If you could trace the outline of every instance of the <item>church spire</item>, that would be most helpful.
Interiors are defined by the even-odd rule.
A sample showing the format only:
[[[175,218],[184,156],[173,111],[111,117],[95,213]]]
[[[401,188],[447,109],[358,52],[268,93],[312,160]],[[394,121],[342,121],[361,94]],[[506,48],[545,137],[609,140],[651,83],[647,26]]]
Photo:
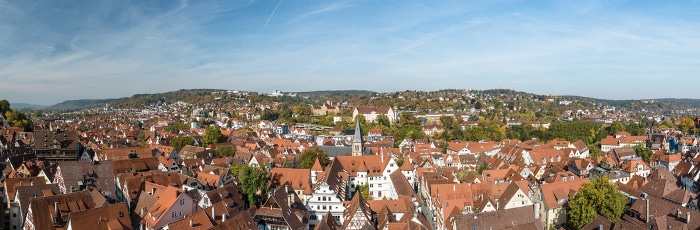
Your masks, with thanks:
[[[361,127],[359,121],[356,124],[356,126],[354,136],[353,142],[356,143],[361,143],[363,142],[362,138],[362,134]]]
[[[361,127],[360,126],[359,121],[357,121],[352,146],[352,156],[362,156],[364,153],[364,148],[363,144]]]

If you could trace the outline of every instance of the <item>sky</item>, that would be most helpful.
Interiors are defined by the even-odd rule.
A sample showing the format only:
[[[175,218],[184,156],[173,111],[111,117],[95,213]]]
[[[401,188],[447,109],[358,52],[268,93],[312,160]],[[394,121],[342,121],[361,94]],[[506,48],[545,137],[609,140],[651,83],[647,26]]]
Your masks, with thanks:
[[[129,97],[134,94],[166,92],[181,89],[206,88],[264,92],[279,90],[286,92],[359,89],[386,92],[409,90],[472,89],[506,88],[539,94],[575,95],[609,99],[684,98],[700,98],[694,86],[700,77],[700,1],[498,1],[448,1],[376,0],[356,1],[288,0],[241,1],[208,0],[194,1],[104,0],[39,1],[0,0],[0,98],[15,102],[49,105],[67,100]]]

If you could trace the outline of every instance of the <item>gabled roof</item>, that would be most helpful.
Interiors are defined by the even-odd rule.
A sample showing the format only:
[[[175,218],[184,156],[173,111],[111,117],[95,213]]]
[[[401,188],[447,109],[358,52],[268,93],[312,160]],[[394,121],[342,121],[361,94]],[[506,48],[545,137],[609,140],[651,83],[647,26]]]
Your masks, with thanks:
[[[264,204],[260,208],[256,210],[256,219],[260,216],[272,216],[284,219],[291,229],[300,229],[307,225],[309,220],[310,214],[306,209],[301,199],[297,196],[292,187],[286,184],[276,190]]]
[[[166,216],[170,213],[166,213],[177,201],[180,196],[184,195],[184,192],[180,189],[174,187],[168,186],[160,195],[152,206],[148,207],[147,208],[148,215],[155,217],[155,221],[153,218],[143,218],[143,220],[149,223],[152,227],[159,226],[160,221]]]
[[[40,184],[42,185],[26,186],[22,186],[16,187],[16,194],[18,199],[14,202],[19,202],[22,215],[22,217],[26,217],[26,215],[31,199],[36,198],[45,197],[43,196],[50,195],[61,194],[58,185],[54,184]]]
[[[575,192],[579,190],[583,183],[587,182],[590,180],[587,178],[571,181],[549,184],[541,184],[540,187],[542,194],[544,202],[547,208],[552,209],[561,207],[565,203],[558,202],[563,199],[568,200],[569,196],[575,194]]]
[[[344,218],[343,229],[347,229],[347,228],[357,214],[358,212],[368,220],[372,220],[372,211],[368,203],[364,201],[359,192],[358,191],[346,207],[344,213]]]
[[[8,200],[12,202],[15,198],[15,191],[16,193],[18,187],[23,186],[42,185],[46,184],[45,179],[41,177],[30,177],[26,178],[7,178],[5,181],[5,192],[6,190]]]
[[[314,230],[341,230],[341,229],[334,217],[333,219],[329,209],[324,217],[317,224]]]
[[[657,178],[659,179],[648,179],[648,182],[639,189],[649,194],[649,195],[653,195],[659,197],[664,197],[673,192],[679,189],[673,181],[668,179],[663,179]]]
[[[310,169],[278,168],[273,168],[271,172],[271,176],[270,185],[276,187],[284,184],[288,182],[295,190],[303,190],[305,195],[311,195],[313,192],[312,188],[310,184]]]
[[[174,230],[186,229],[201,230],[207,230],[212,228],[217,225],[216,219],[220,222],[223,217],[218,213],[216,211],[224,213],[224,210],[215,209],[215,216],[212,215],[212,207],[216,207],[216,204],[211,207],[199,211],[182,219],[169,224],[168,223],[168,228]]]
[[[543,229],[541,220],[535,219],[534,207],[530,205],[506,210],[499,210],[492,212],[487,212],[471,214],[458,215],[453,218],[453,222],[456,229],[472,229],[474,226],[477,229],[530,229]]]
[[[499,203],[498,206],[501,210],[505,208],[507,203],[519,192],[517,191],[521,191],[526,195],[528,194],[527,191],[522,191],[519,186],[515,183],[510,183],[510,184],[502,194],[497,202]]]
[[[214,187],[218,187],[219,185],[220,178],[218,175],[200,172],[201,173],[197,173],[196,178],[202,185],[207,186]]]
[[[239,213],[235,215],[210,230],[232,230],[239,229],[258,230],[257,223],[253,222],[253,218],[255,211],[254,207]]]
[[[318,158],[316,158],[315,162],[311,169],[313,171],[323,171],[323,169]]]
[[[125,230],[132,229],[131,220],[125,203],[118,203],[106,206],[77,212],[73,212],[69,214],[70,224],[72,229],[85,229],[106,230],[123,229]]]
[[[63,217],[68,217],[70,213],[82,211],[96,207],[88,191],[82,191],[61,195],[57,195],[38,198],[30,199],[30,208],[32,211],[33,224],[35,229],[57,229],[68,224],[63,221]],[[53,223],[55,219],[56,224]]]
[[[322,183],[326,183],[330,188],[336,192],[338,196],[342,198],[346,197],[347,193],[347,181],[349,177],[348,173],[342,166],[338,158],[334,158],[334,160],[327,166],[325,171],[317,175],[317,184],[313,186],[315,191],[320,187]]]
[[[412,198],[415,198],[416,202],[418,202],[419,205],[423,205],[423,202],[414,191],[412,186],[408,183],[408,181],[404,175],[399,171],[395,171],[390,174],[390,179],[396,192],[399,196],[404,196]]]

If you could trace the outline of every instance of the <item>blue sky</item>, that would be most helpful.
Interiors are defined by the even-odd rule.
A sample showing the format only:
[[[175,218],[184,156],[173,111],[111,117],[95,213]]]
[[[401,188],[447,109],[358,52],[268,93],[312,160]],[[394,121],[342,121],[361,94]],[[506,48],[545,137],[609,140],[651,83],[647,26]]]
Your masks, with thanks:
[[[185,88],[214,88],[266,92],[274,90],[295,91],[363,89],[383,92],[405,90],[435,90],[449,88],[476,89],[507,88],[541,94],[576,95],[613,99],[634,99],[668,97],[699,98],[694,86],[700,77],[700,1],[380,1],[309,1],[305,0],[225,1],[42,1],[0,0],[0,97],[15,102],[24,102],[48,105],[71,99],[124,97],[139,93],[165,92]]]

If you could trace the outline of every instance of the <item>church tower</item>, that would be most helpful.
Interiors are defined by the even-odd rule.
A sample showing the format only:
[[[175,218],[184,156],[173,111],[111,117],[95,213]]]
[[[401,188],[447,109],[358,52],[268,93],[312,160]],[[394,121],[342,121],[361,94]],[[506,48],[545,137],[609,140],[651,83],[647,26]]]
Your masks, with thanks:
[[[355,130],[354,137],[352,145],[352,156],[362,156],[364,152],[364,147],[362,137],[362,132],[360,127],[359,120],[356,124],[356,128]]]

